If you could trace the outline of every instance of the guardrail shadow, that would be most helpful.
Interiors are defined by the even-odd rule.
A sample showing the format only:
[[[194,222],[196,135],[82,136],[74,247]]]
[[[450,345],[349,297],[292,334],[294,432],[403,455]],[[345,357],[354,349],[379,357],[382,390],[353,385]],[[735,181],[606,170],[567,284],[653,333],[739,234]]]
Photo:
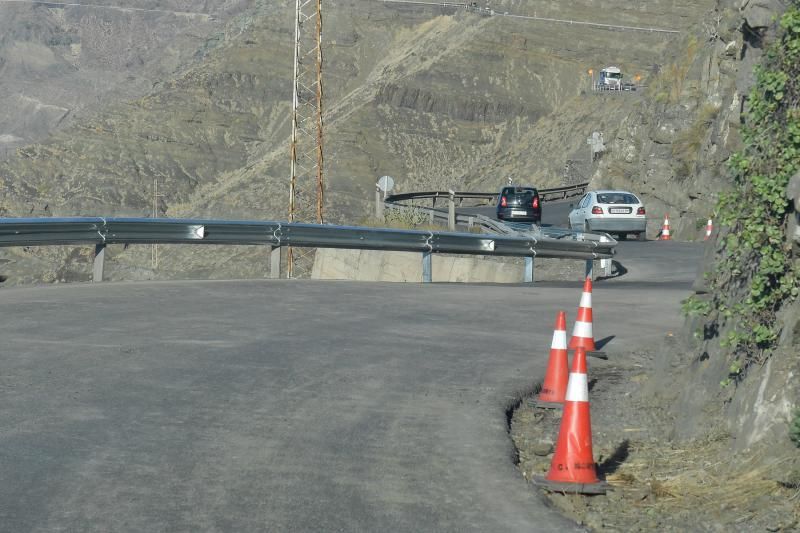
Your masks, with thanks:
[[[594,281],[600,281],[622,277],[628,273],[628,269],[618,261],[612,259],[612,274],[609,276],[598,276]]]

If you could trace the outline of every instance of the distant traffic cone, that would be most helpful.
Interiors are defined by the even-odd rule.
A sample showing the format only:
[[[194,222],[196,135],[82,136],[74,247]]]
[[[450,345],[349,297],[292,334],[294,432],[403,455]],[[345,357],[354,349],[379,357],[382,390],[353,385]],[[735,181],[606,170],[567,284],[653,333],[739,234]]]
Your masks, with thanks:
[[[592,325],[593,320],[592,311],[592,285],[591,276],[586,276],[576,321],[574,325],[573,332],[569,345],[569,349],[582,348],[587,351],[595,351],[596,348],[594,343]]]
[[[596,494],[606,492],[607,484],[598,479],[592,448],[592,435],[586,359],[586,352],[579,347],[575,352],[570,373],[559,434],[549,472],[546,477],[535,481],[547,488],[560,491]]]
[[[557,317],[552,340],[548,366],[543,385],[538,398],[534,403],[535,407],[556,408],[562,408],[565,399],[569,376],[566,330],[566,315],[565,311],[559,311]]]
[[[668,215],[666,213],[661,232],[660,240],[671,240],[670,229],[670,225]]]
[[[713,225],[712,220],[710,217],[707,222],[706,228],[705,231],[705,236],[704,240],[708,240],[709,239],[711,235],[713,230]]]

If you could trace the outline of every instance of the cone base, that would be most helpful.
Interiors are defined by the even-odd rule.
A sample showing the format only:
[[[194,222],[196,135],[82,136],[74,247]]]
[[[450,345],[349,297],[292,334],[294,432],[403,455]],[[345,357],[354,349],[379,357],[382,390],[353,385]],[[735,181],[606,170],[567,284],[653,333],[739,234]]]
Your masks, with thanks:
[[[612,490],[608,483],[604,481],[599,481],[595,483],[581,483],[557,482],[548,480],[543,476],[533,476],[532,481],[533,484],[543,489],[555,492],[592,495],[605,494],[608,490]]]
[[[532,399],[528,401],[528,406],[536,408],[551,409],[563,409],[564,403],[543,401],[538,399]]]

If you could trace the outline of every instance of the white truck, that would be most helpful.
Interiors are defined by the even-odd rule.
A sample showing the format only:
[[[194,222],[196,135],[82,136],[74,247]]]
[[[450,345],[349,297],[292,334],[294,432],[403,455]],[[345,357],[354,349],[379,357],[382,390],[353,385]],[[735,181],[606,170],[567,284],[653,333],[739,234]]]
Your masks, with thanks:
[[[595,88],[597,90],[625,90],[627,91],[636,90],[636,86],[630,82],[623,81],[623,75],[620,69],[614,66],[609,66],[600,70],[598,81]]]

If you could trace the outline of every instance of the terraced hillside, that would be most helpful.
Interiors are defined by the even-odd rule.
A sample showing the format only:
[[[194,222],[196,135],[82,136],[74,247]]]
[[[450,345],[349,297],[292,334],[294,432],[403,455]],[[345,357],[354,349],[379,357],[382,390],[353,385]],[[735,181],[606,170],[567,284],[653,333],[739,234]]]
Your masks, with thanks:
[[[159,180],[160,215],[283,218],[286,210],[293,1],[261,2],[237,15],[235,2],[215,20],[167,13],[125,13],[97,10],[78,19],[83,32],[80,47],[67,46],[77,53],[77,69],[67,75],[66,45],[52,39],[60,25],[42,35],[11,33],[2,49],[5,58],[26,47],[56,57],[48,81],[65,86],[65,97],[51,92],[49,100],[30,90],[19,91],[44,106],[63,106],[64,112],[39,113],[28,128],[18,116],[1,125],[6,139],[49,137],[21,148],[0,167],[5,186],[2,203],[5,214],[150,214],[154,180]],[[370,1],[342,0],[325,4],[324,49],[328,220],[356,222],[366,215],[376,176],[392,174],[402,190],[435,187],[491,189],[509,179],[551,186],[562,181],[568,159],[586,179],[593,173],[585,138],[594,131],[614,132],[621,121],[648,96],[641,92],[606,97],[585,93],[589,83],[587,70],[613,63],[648,80],[680,47],[682,37],[655,32],[621,31],[474,13],[467,10]],[[627,2],[508,2],[492,4],[496,12],[613,24],[668,28],[689,32],[714,8],[714,2],[646,2],[633,7]],[[113,39],[127,54],[108,48],[102,58],[92,56],[83,42],[99,40],[105,25],[132,31],[112,30]],[[134,18],[170,19],[144,46]],[[109,70],[107,92],[82,90],[103,64]],[[53,22],[71,20],[67,9],[37,7],[25,16],[45,15]],[[153,2],[142,6],[202,12],[205,4]],[[214,34],[211,27],[226,17],[224,29]],[[207,253],[212,266],[223,259]],[[178,267],[167,257],[162,268]],[[74,108],[76,119],[63,124]],[[24,26],[18,13],[14,28]]]

